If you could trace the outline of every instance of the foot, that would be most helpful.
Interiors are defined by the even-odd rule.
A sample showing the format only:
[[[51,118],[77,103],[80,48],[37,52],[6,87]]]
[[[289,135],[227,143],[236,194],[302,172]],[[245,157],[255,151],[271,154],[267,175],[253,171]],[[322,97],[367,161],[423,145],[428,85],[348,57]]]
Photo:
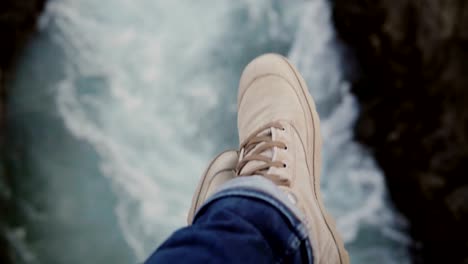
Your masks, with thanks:
[[[314,258],[314,263],[349,263],[348,255],[338,234],[333,220],[325,210],[320,193],[321,141],[319,118],[314,103],[304,80],[297,70],[283,56],[268,54],[259,57],[250,63],[243,72],[240,82],[238,101],[238,123],[240,148],[239,161],[236,167],[237,176],[261,175],[269,179],[279,186],[305,215],[303,221],[308,227]]]
[[[194,214],[208,197],[212,194],[224,183],[233,178],[260,175],[269,179],[279,186],[296,206],[302,211],[305,217],[302,221],[307,224],[315,263],[332,263],[349,264],[349,259],[342,240],[337,233],[334,222],[324,209],[320,191],[321,141],[319,120],[314,104],[304,80],[295,68],[283,56],[268,54],[259,57],[250,63],[243,72],[240,83],[238,102],[238,120],[240,151],[228,151],[221,154],[212,161],[201,180],[193,199],[188,219],[189,225],[193,220]]]

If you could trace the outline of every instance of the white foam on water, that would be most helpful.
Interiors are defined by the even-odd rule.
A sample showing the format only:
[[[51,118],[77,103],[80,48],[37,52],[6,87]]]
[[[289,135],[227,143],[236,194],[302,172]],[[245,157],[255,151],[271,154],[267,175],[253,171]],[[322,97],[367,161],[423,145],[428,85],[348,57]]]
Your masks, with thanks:
[[[219,7],[214,16],[199,17],[196,24],[185,19],[183,15],[197,13],[196,6],[164,3],[164,9],[178,11],[178,14],[167,14],[159,12],[152,21],[139,21],[142,15],[151,15],[148,0],[139,7],[128,1],[100,2],[95,10],[93,1],[79,3],[62,1],[52,3],[47,7],[60,31],[56,40],[63,44],[72,62],[67,79],[63,80],[57,91],[57,105],[67,127],[75,136],[92,144],[100,155],[102,173],[112,181],[115,193],[119,198],[116,213],[125,238],[139,259],[143,259],[170,231],[183,224],[195,181],[195,177],[187,175],[202,171],[207,154],[188,150],[182,141],[193,137],[197,130],[195,119],[217,105],[217,92],[203,76],[184,76],[185,72],[196,69],[197,64],[184,62],[185,56],[195,61],[206,44],[197,39],[192,39],[196,32],[203,29],[206,37],[217,32],[202,24],[213,25],[224,10]],[[126,15],[138,20],[138,24],[118,19],[108,12],[98,14],[99,10],[115,10],[115,7],[131,9]],[[150,26],[167,23],[169,27],[155,26],[156,31]],[[188,49],[176,48],[186,42]],[[91,16],[82,9],[93,10]],[[155,6],[153,11],[157,12],[161,7]],[[200,15],[205,10],[199,9]]]
[[[251,45],[270,47],[272,41],[292,43],[289,56],[303,74],[317,103],[321,115],[324,144],[322,183],[326,205],[337,218],[338,226],[350,248],[350,254],[356,263],[403,263],[408,260],[404,249],[409,239],[400,231],[399,218],[388,203],[383,176],[369,153],[353,140],[352,128],[358,113],[358,106],[341,74],[342,68],[330,19],[329,5],[325,0],[295,1],[285,4],[278,1],[200,1],[196,3],[185,1],[81,0],[55,0],[48,3],[46,16],[40,22],[41,28],[54,28],[54,38],[67,54],[66,69],[67,74],[56,89],[55,99],[60,115],[69,131],[77,138],[91,144],[99,156],[100,172],[109,180],[118,199],[115,212],[126,241],[139,260],[143,259],[176,228],[182,226],[199,175],[216,148],[208,136],[201,135],[200,121],[221,109],[235,105],[235,92],[226,90],[236,85],[226,83],[232,67],[222,59],[239,57]],[[234,22],[241,23],[244,19],[250,22],[244,27],[236,27]],[[223,98],[231,96],[233,103],[225,106]],[[291,26],[297,30],[294,37],[289,30]],[[253,32],[244,36],[238,32]],[[233,53],[217,55],[220,51]],[[235,65],[240,69],[245,65]]]

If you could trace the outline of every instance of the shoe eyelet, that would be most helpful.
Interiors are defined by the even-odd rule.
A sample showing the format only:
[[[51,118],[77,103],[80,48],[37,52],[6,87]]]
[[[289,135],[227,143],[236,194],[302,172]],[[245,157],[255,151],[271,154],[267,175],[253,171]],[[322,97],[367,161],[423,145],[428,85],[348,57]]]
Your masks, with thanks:
[[[285,163],[283,163],[283,168],[287,168],[287,164]]]
[[[287,130],[283,127],[280,129],[283,131]]]
[[[288,147],[286,146],[285,145],[284,150],[288,150]]]

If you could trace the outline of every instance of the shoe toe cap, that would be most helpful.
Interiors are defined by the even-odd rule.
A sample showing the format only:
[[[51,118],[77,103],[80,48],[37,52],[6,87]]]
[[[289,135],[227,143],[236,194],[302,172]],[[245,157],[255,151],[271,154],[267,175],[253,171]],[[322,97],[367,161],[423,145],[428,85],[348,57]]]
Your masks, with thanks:
[[[293,67],[286,58],[278,54],[268,53],[270,54],[265,54],[258,57],[248,64],[244,70],[241,77],[239,86],[238,103],[239,105],[246,90],[258,79],[269,75],[273,75],[278,76],[284,79],[289,83],[294,86],[300,86],[300,83]]]

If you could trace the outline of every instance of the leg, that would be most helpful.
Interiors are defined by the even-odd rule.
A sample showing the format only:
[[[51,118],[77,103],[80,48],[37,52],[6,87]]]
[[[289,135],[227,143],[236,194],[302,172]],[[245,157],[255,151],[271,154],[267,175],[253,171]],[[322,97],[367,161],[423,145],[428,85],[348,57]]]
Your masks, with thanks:
[[[282,263],[349,264],[349,259],[342,240],[336,230],[335,224],[324,208],[320,190],[321,142],[319,118],[305,82],[296,69],[283,57],[268,53],[256,59],[247,66],[242,75],[239,86],[238,107],[239,152],[229,151],[221,154],[210,165],[199,185],[194,197],[188,220],[193,225],[175,233],[146,263],[251,263]]]
[[[147,260],[146,264],[167,263],[240,263],[245,264],[252,263],[256,264],[263,263],[307,263],[307,257],[306,234],[298,232],[297,227],[301,225],[297,218],[293,223],[280,211],[270,204],[261,199],[238,195],[232,195],[226,192],[204,206],[197,214],[193,224],[176,232]],[[251,192],[245,189],[237,189],[237,191]]]

